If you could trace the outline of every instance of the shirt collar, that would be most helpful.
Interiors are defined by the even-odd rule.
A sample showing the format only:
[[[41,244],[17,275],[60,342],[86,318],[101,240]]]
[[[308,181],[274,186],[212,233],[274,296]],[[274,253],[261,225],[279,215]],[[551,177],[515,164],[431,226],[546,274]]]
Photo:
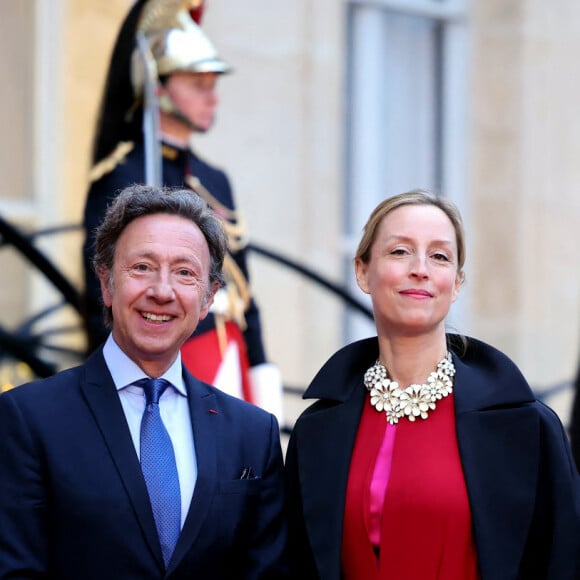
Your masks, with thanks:
[[[149,378],[140,367],[131,359],[127,356],[115,341],[111,332],[103,348],[103,354],[105,361],[117,390],[120,390],[132,384],[141,378]],[[187,391],[183,380],[182,369],[181,356],[179,351],[176,359],[162,377],[170,382],[179,393],[187,397]]]

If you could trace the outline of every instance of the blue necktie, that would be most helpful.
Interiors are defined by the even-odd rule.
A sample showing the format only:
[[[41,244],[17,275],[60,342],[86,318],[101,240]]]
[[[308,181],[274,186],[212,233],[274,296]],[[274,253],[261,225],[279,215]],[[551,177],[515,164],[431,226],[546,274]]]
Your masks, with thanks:
[[[160,415],[159,404],[159,398],[170,383],[164,379],[143,379],[134,383],[144,389],[146,400],[146,405],[141,424],[140,439],[140,461],[150,500],[165,563],[167,567],[180,533],[181,519],[181,502],[179,482],[173,446],[171,440]]]

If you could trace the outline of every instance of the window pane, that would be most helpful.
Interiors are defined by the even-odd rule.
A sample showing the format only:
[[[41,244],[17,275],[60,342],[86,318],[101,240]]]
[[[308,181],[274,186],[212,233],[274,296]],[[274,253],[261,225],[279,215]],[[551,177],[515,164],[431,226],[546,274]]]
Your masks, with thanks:
[[[357,233],[373,207],[386,196],[416,187],[437,188],[439,177],[437,153],[438,146],[437,139],[439,120],[439,24],[428,19],[362,8],[355,10],[352,25],[351,87],[349,113],[349,185],[348,190],[350,223],[346,225],[348,233]]]
[[[346,277],[354,293],[361,296],[352,274],[352,257],[361,234],[362,227],[373,208],[385,197],[414,188],[440,189],[440,147],[441,23],[428,18],[357,6],[353,8],[350,23],[349,120],[347,158],[347,190],[345,231],[347,240],[345,261]],[[370,334],[372,326],[356,317],[349,317],[346,329],[348,339]]]

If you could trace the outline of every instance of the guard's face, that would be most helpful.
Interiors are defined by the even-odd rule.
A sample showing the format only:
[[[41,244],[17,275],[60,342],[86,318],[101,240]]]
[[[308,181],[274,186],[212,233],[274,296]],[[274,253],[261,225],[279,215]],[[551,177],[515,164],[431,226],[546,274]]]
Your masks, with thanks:
[[[198,131],[204,132],[211,128],[214,120],[218,99],[216,88],[218,75],[214,73],[175,72],[169,76],[162,91],[165,91],[179,112],[189,120]]]
[[[200,320],[207,315],[215,291],[209,288],[209,270],[210,258],[208,244],[198,226],[186,218],[165,214],[155,214],[136,219],[128,225],[118,240],[111,279],[106,271],[100,277],[105,306],[113,308],[113,337],[123,351],[149,375],[157,376],[166,370],[175,359],[180,348],[192,333]]]

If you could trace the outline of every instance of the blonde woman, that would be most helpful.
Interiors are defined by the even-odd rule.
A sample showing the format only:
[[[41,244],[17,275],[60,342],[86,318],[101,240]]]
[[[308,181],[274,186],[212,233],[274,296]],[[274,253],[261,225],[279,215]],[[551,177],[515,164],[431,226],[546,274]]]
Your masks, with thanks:
[[[452,203],[422,191],[412,191],[384,200],[370,215],[354,261],[358,286],[371,297],[378,336],[349,345],[330,358],[314,379],[304,397],[318,399],[297,421],[289,446],[287,459],[290,529],[290,555],[293,577],[302,579],[345,580],[467,580],[538,579],[571,580],[580,578],[580,481],[562,425],[553,411],[535,399],[530,387],[514,363],[496,349],[477,340],[446,334],[445,319],[462,286],[465,257],[464,233],[460,213]]]

